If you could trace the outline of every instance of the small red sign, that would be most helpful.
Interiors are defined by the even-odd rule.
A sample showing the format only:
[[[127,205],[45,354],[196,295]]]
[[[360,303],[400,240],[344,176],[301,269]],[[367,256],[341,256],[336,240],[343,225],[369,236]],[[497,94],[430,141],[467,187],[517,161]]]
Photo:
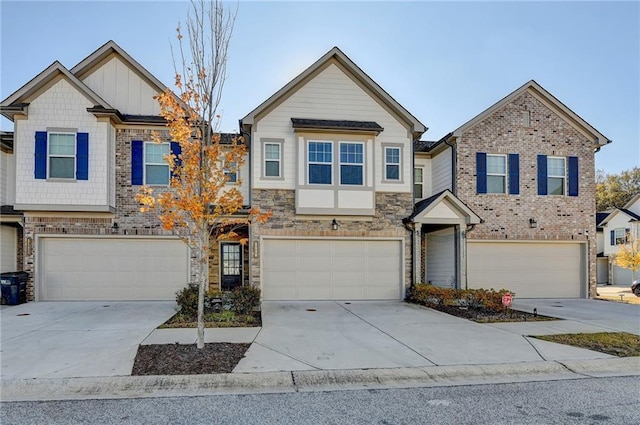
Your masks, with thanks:
[[[512,297],[511,293],[507,293],[502,296],[502,302],[503,306],[507,307],[511,306],[512,302]]]

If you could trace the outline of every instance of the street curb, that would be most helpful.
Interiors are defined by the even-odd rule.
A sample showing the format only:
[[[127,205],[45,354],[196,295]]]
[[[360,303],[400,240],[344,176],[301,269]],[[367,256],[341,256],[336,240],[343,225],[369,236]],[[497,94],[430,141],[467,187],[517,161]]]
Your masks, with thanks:
[[[94,377],[49,379],[10,380],[1,382],[0,402],[99,399],[113,399],[275,393],[397,388],[430,387],[507,383],[622,376],[640,376],[640,357],[555,362],[551,361],[499,364],[448,366],[431,366],[416,368],[334,370],[197,375]]]

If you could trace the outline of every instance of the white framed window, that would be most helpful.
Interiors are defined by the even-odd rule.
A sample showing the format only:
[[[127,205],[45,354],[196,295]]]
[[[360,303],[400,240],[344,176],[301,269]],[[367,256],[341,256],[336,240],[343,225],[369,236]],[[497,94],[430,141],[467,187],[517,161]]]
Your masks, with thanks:
[[[355,142],[340,142],[339,145],[340,152],[339,159],[340,181],[340,185],[351,185],[362,186],[364,183],[364,144]]]
[[[170,168],[164,157],[170,154],[170,143],[166,143],[144,142],[144,179],[146,185],[169,185],[170,177]]]
[[[506,155],[493,155],[487,154],[486,158],[487,162],[487,193],[493,193],[502,194],[506,193],[507,187],[507,159]]]
[[[282,144],[280,143],[265,142],[263,145],[264,157],[264,162],[263,166],[264,172],[264,177],[268,177],[277,178],[282,177]]]
[[[629,237],[630,229],[621,228],[618,228],[614,229],[614,241],[615,245],[623,245],[627,243],[628,243]]]
[[[547,157],[547,195],[565,195],[566,179],[566,159],[563,157]]]
[[[384,180],[389,181],[401,181],[401,147],[384,147],[385,173]]]
[[[424,167],[414,167],[414,199],[422,199],[424,196]]]
[[[76,133],[50,132],[48,135],[49,146],[48,151],[48,178],[75,179],[76,175]]]
[[[308,184],[316,184],[331,185],[333,182],[333,143],[326,141],[309,141],[307,145],[308,149]]]

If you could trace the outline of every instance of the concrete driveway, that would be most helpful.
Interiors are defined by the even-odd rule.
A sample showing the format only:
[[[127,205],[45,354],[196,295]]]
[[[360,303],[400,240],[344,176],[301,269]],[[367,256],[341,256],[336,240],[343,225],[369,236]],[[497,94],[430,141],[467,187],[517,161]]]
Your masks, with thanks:
[[[1,371],[0,379],[57,378],[130,375],[138,346],[154,329],[175,313],[175,302],[34,302],[15,306],[3,306],[0,311]]]
[[[514,308],[531,313],[535,307],[539,314],[560,318],[603,328],[603,331],[621,331],[640,335],[640,305],[629,304],[610,301],[587,299],[515,299],[513,304]]]
[[[403,302],[262,302],[263,327],[245,356],[233,372],[384,368],[515,363],[551,360],[606,358],[610,356],[592,351],[531,339],[514,327],[508,329],[480,324]],[[599,327],[564,322],[563,328],[571,332],[604,330]]]

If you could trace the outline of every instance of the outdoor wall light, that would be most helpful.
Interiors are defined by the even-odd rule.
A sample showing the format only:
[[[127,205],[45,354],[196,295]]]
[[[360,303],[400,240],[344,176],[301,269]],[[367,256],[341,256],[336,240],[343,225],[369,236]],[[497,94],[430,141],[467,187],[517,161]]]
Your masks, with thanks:
[[[534,218],[530,218],[529,220],[529,224],[530,228],[535,228],[537,227],[537,223],[535,219]]]
[[[338,223],[335,218],[334,218],[332,222],[332,228],[334,231],[338,229],[339,226]]]

